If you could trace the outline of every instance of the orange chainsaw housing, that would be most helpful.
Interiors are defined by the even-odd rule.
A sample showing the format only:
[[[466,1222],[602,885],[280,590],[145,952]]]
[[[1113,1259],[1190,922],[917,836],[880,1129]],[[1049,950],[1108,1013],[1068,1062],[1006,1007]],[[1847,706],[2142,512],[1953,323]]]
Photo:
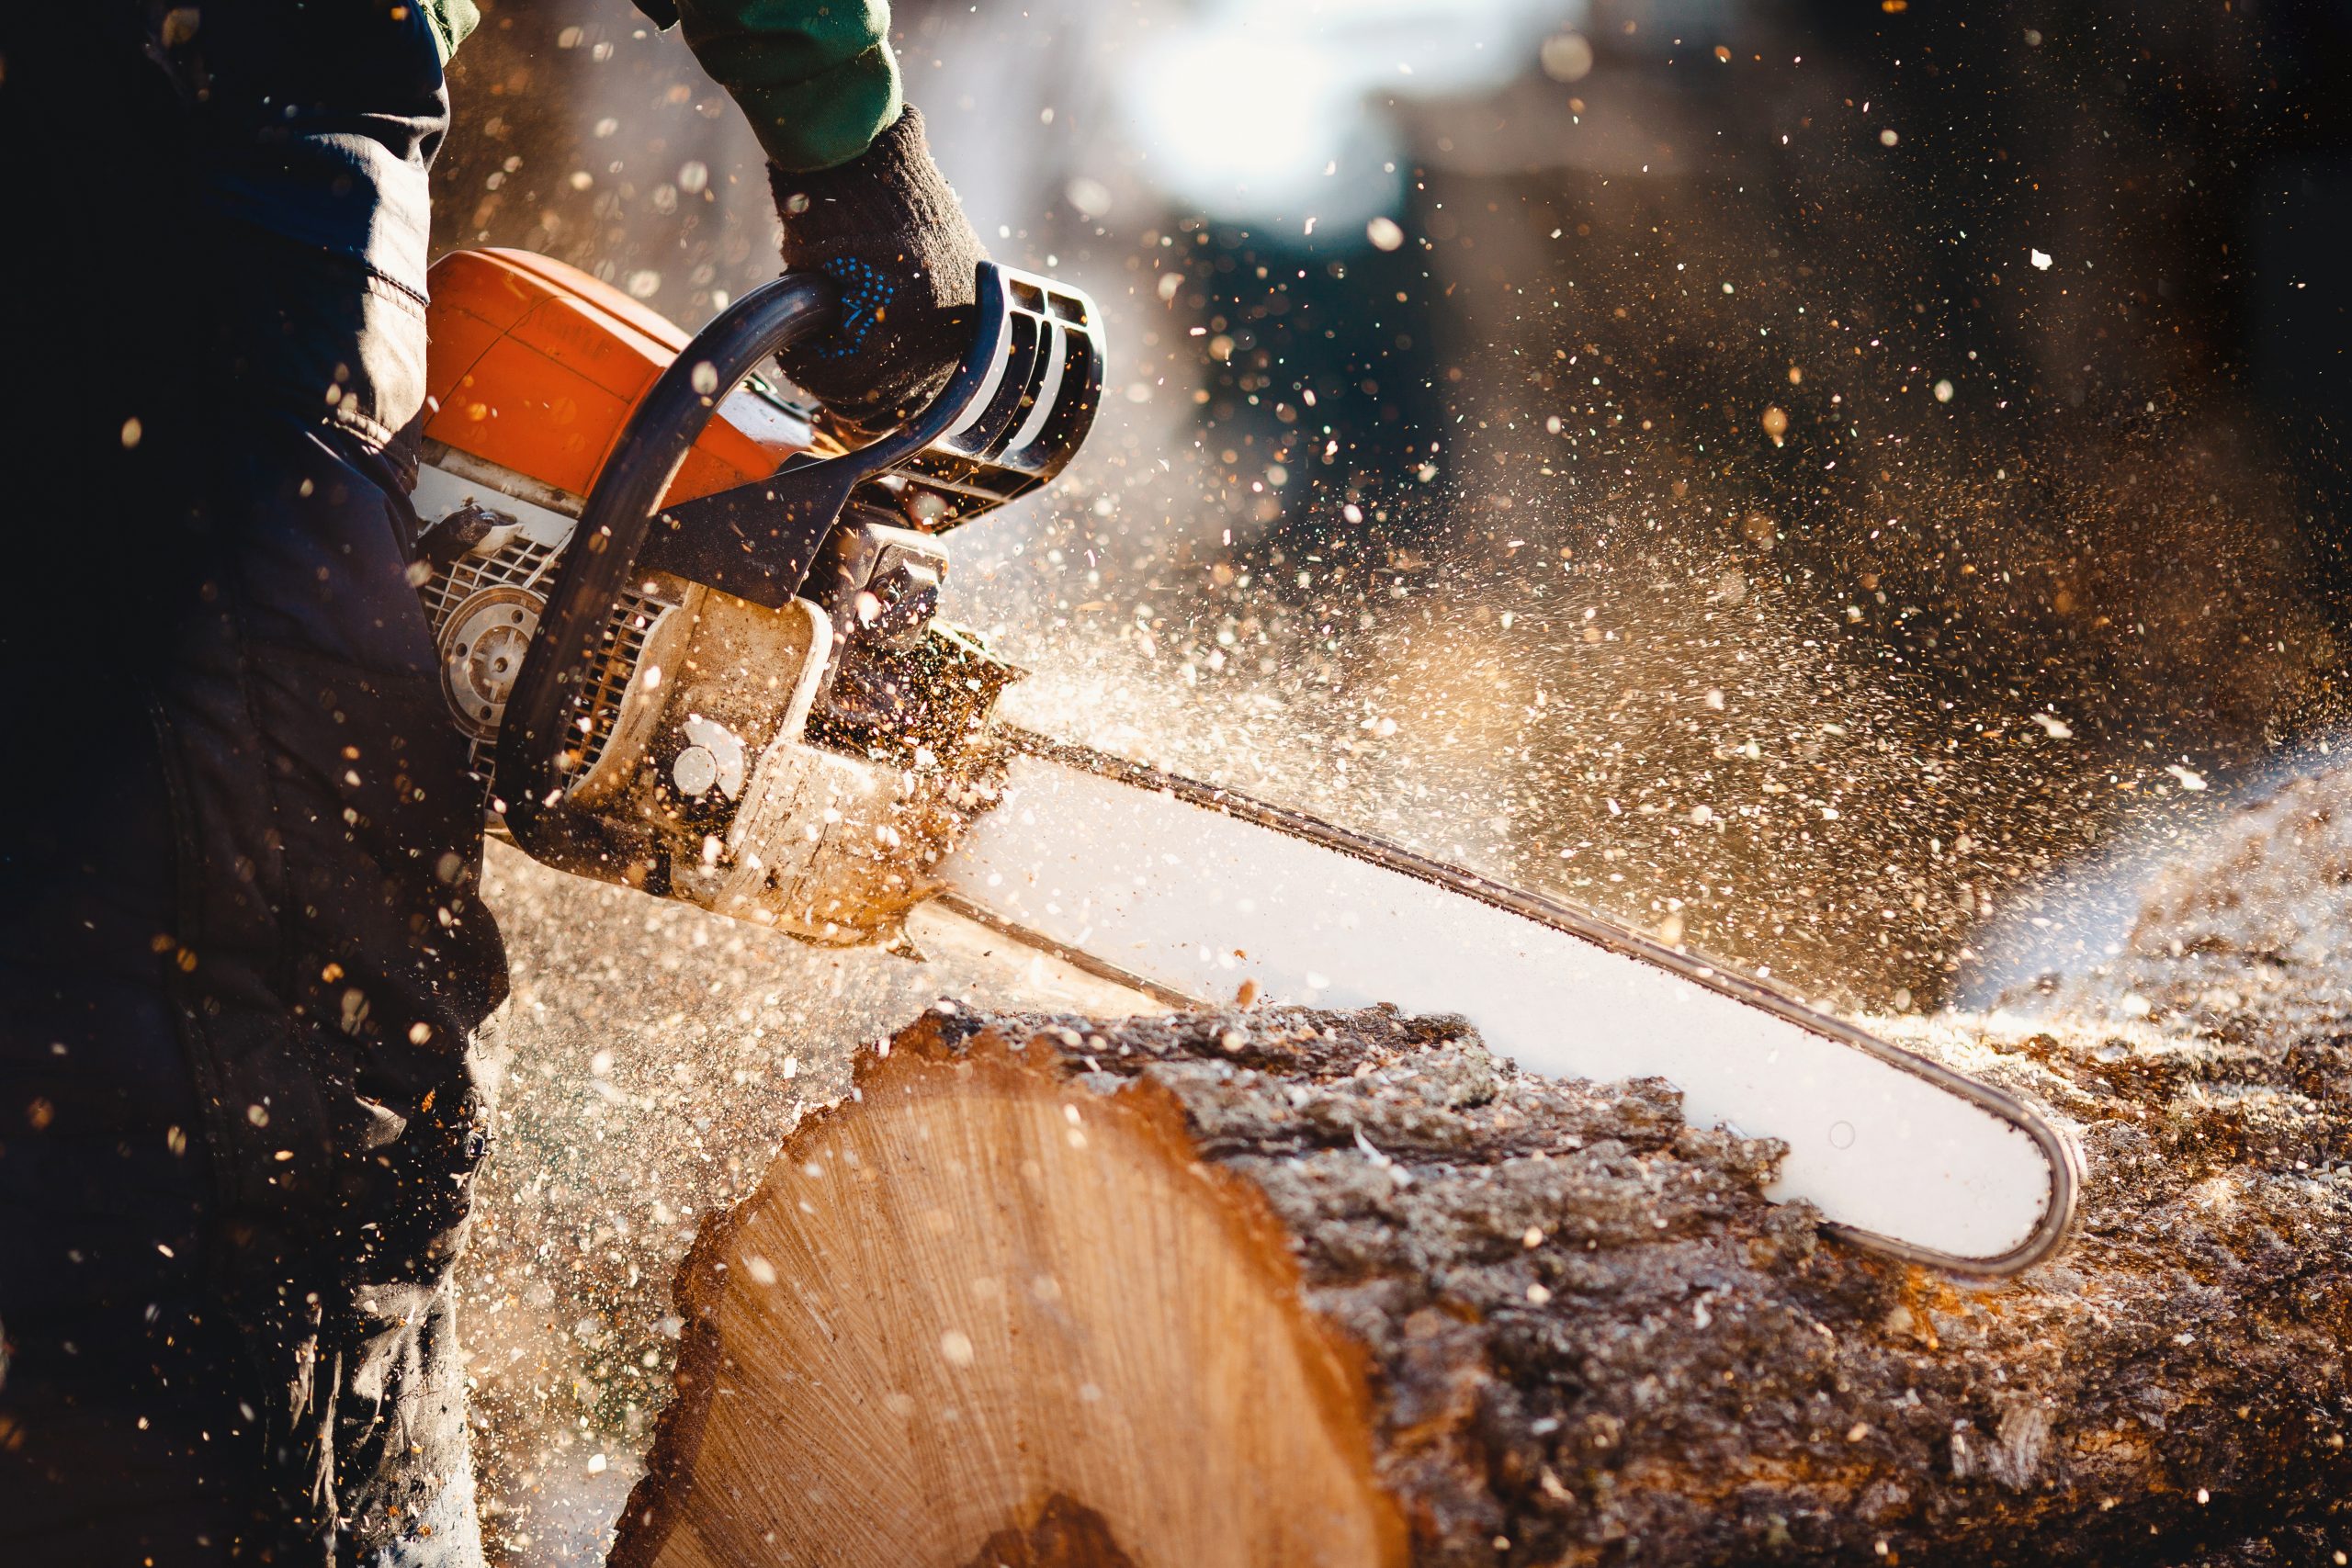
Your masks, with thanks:
[[[588,495],[640,398],[690,341],[688,333],[613,288],[562,262],[519,250],[479,249],[452,252],[431,267],[425,438],[575,497]],[[769,476],[786,457],[809,445],[807,423],[745,387],[723,399],[662,502],[673,505]]]

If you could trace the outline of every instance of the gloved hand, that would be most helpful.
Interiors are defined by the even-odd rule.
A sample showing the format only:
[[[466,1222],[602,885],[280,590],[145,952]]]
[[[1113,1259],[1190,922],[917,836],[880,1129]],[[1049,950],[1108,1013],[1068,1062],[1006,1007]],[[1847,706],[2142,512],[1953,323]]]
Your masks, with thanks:
[[[796,175],[771,164],[771,178],[784,228],[783,256],[786,270],[825,272],[842,286],[842,317],[834,331],[779,356],[786,374],[838,417],[854,425],[878,430],[919,408],[942,388],[962,355],[978,263],[986,255],[958,200],[930,156],[920,112],[909,105],[858,159],[834,168]]]

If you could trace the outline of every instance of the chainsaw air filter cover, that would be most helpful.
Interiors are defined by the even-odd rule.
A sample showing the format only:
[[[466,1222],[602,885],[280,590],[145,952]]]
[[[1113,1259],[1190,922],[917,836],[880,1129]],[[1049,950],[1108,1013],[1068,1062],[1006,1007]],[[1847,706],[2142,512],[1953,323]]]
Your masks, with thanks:
[[[785,343],[830,323],[830,284],[789,276],[744,297],[694,339],[635,301],[565,265],[520,252],[453,252],[432,269],[429,423],[414,502],[421,525],[414,571],[439,646],[445,693],[489,790],[493,820],[539,859],[840,942],[874,935],[840,886],[839,852],[891,833],[886,819],[910,771],[950,769],[969,758],[998,692],[1016,674],[966,633],[933,622],[947,560],[934,536],[1046,483],[1075,453],[1098,404],[1102,358],[1090,300],[1051,281],[982,264],[969,353],[941,396],[901,427],[858,446],[750,371]]]

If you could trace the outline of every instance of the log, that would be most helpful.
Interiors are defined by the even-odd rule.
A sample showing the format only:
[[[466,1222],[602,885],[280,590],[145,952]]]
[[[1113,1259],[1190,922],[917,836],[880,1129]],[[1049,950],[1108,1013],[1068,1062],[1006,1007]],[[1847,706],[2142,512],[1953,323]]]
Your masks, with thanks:
[[[1915,1042],[2072,1116],[2091,1155],[2086,1225],[2063,1257],[2000,1287],[1940,1278],[1824,1238],[1808,1209],[1765,1201],[1777,1145],[1685,1125],[1668,1086],[1545,1081],[1496,1063],[1459,1021],[1275,1010],[1118,1021],[983,1015],[944,1003],[859,1064],[854,1095],[801,1123],[757,1191],[699,1237],[677,1284],[686,1339],[650,1465],[620,1519],[616,1567],[1311,1564],[2331,1562],[2352,1538],[2337,1513],[2352,1488],[2344,1429],[2351,1416],[2345,1046],[2332,1036],[2280,1051],[2140,1033],[1921,1025]]]

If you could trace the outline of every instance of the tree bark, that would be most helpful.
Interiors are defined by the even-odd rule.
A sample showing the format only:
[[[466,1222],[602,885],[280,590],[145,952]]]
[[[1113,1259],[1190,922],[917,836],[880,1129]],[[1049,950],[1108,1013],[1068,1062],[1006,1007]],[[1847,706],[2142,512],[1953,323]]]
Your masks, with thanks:
[[[854,1096],[799,1127],[759,1191],[702,1236],[682,1274],[679,1395],[620,1527],[619,1568],[771,1564],[1308,1564],[2335,1562],[2345,1529],[2347,1291],[2345,1044],[2307,1017],[2288,1043],[2163,1035],[2138,1023],[2061,1038],[2019,1028],[1918,1030],[1917,1043],[2073,1118],[2091,1156],[2086,1223],[2068,1252],[2006,1286],[1951,1280],[1822,1238],[1810,1210],[1764,1201],[1777,1145],[1685,1125],[1668,1086],[1547,1081],[1498,1064],[1456,1021],[1279,1010],[1120,1021],[977,1016],[944,1003],[860,1066]]]

